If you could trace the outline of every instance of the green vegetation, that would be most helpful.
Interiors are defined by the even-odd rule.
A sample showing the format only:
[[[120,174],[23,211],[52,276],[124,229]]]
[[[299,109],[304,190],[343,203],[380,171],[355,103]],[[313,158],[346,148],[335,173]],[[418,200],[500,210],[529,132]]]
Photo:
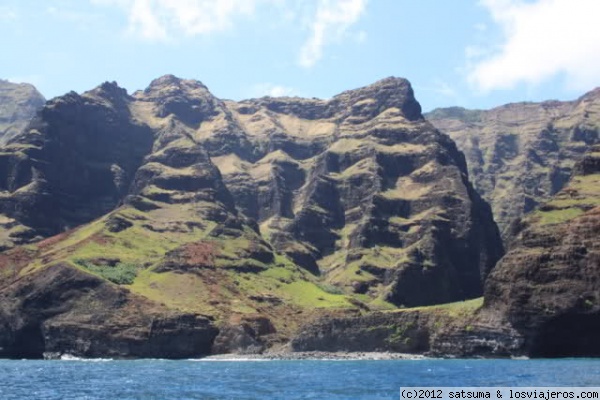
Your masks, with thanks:
[[[393,333],[385,340],[391,344],[406,344],[406,345],[410,344],[410,337],[408,337],[409,331],[415,328],[414,323],[407,323],[409,324],[393,326]]]
[[[314,283],[306,281],[297,281],[288,285],[284,288],[285,292],[293,302],[301,306],[313,308],[329,308],[333,307],[340,308],[352,308],[351,304],[347,301],[346,296],[335,294],[331,294],[326,292]]]
[[[78,259],[74,262],[80,266],[93,273],[116,284],[123,285],[128,285],[132,284],[137,275],[138,268],[135,264],[123,263],[119,263],[114,266],[106,265],[95,265],[91,260]]]
[[[467,123],[474,123],[481,122],[482,115],[482,111],[478,110],[473,110],[467,109],[460,107],[456,107],[439,108],[432,111],[426,114],[426,118],[430,120],[447,119],[457,119],[463,121]]]
[[[587,197],[583,198],[561,198],[555,199],[547,203],[549,205],[556,208],[583,207],[597,206],[600,205],[600,197],[597,198],[593,197]]]
[[[397,306],[385,300],[384,300],[381,296],[376,298],[368,303],[369,307],[373,310],[383,311],[387,311],[396,310]]]
[[[483,306],[483,296],[478,298],[456,302],[427,306],[408,308],[393,311],[396,312],[402,312],[420,310],[425,311],[440,312],[448,315],[454,317],[469,315],[473,314],[476,311]]]
[[[334,285],[323,283],[318,283],[317,285],[320,289],[329,294],[340,295],[344,294],[343,290],[340,288]]]
[[[558,209],[550,211],[536,211],[533,215],[539,217],[539,222],[541,225],[556,224],[568,221],[584,213],[583,209],[577,208],[569,208],[565,209]]]
[[[600,174],[589,174],[591,175],[578,176],[573,179],[568,187],[564,189],[541,209],[533,213],[533,217],[542,225],[555,224],[565,222],[577,217],[582,214],[587,210],[594,207],[600,206]]]

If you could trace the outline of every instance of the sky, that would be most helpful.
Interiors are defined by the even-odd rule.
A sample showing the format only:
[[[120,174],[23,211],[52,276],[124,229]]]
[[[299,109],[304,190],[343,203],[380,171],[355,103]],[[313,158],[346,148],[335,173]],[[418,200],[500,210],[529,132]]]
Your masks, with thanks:
[[[147,87],[151,80],[166,74],[202,81],[218,97],[237,100],[267,95],[329,98],[345,90],[361,87],[389,76],[403,77],[410,80],[424,111],[447,106],[485,109],[511,102],[573,99],[600,85],[600,0],[0,0],[0,79],[34,84],[48,99],[71,91],[82,92],[93,88],[105,81],[115,81],[130,92]]]

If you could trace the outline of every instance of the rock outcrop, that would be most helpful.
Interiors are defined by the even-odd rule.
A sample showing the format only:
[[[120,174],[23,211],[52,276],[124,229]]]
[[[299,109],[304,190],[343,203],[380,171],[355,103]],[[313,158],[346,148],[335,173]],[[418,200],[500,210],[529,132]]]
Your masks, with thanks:
[[[496,221],[507,246],[513,237],[520,218],[532,211],[564,187],[571,175],[574,166],[591,146],[600,139],[600,89],[595,89],[576,100],[567,102],[551,101],[540,103],[514,103],[488,110],[471,110],[455,107],[435,110],[427,114],[426,118],[442,131],[449,134],[466,156],[470,177],[477,191],[491,204]]]
[[[33,85],[23,83],[19,84],[0,79],[0,145],[4,145],[13,137],[19,133],[25,128],[36,112],[42,108],[45,102],[44,98]]]
[[[523,354],[523,339],[519,333],[507,325],[500,325],[498,319],[480,311],[481,299],[466,302],[415,310],[371,313],[358,316],[334,317],[328,316],[309,323],[302,327],[290,343],[292,350],[297,351],[356,352],[394,352],[420,354],[437,357],[507,357]]]
[[[14,280],[4,280],[0,290],[0,357],[21,358],[52,358],[68,355],[81,357],[156,358],[187,358],[210,354],[213,341],[218,332],[211,319],[203,316],[173,311],[135,295],[124,289],[64,264],[56,264],[51,267],[32,272],[22,277],[14,270]]]

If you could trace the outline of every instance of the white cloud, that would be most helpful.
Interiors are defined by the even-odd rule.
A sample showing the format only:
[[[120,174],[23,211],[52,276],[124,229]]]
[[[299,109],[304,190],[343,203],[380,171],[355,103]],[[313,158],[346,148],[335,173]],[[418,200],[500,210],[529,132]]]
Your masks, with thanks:
[[[289,87],[283,86],[270,83],[262,83],[254,86],[252,90],[252,97],[260,97],[264,96],[277,97],[292,96],[297,95],[296,89]]]
[[[128,16],[130,33],[149,40],[166,41],[177,35],[193,36],[228,30],[234,26],[235,19],[241,16],[252,16],[258,3],[265,3],[277,0],[91,0],[93,4],[117,6],[125,10]]]
[[[18,19],[18,14],[17,10],[13,7],[7,6],[0,6],[0,21],[4,21],[6,22],[10,21],[14,21]]]
[[[456,101],[460,100],[460,96],[456,89],[451,85],[447,82],[439,78],[435,78],[426,86],[419,86],[415,87],[415,92],[421,92],[421,91],[433,93],[438,97],[443,98],[452,99]]]
[[[307,68],[314,66],[321,58],[323,54],[323,49],[327,44],[341,40],[346,32],[360,17],[365,9],[367,0],[319,0],[318,6],[310,27],[311,35],[301,49],[299,59],[300,65]]]
[[[154,40],[166,40],[168,36],[167,31],[152,8],[149,0],[134,0],[130,6],[129,15],[129,30],[131,33],[138,34],[147,39]]]
[[[600,83],[600,32],[597,21],[600,14],[600,0],[538,0],[533,2],[520,0],[481,0],[481,4],[490,12],[493,19],[502,29],[504,36],[503,44],[489,51],[479,52],[474,48],[469,48],[470,65],[468,69],[470,83],[483,92],[498,89],[510,89],[521,83],[536,85],[558,75],[563,75],[569,87],[575,89],[587,89]]]
[[[269,20],[259,22],[272,26],[284,26],[304,25],[308,28],[309,36],[300,50],[299,64],[304,67],[312,67],[323,57],[323,48],[328,45],[346,39],[362,45],[367,39],[367,32],[348,33],[349,28],[356,23],[365,10],[367,0],[183,0],[89,0],[96,5],[118,7],[126,13],[128,21],[128,33],[152,41],[170,42],[181,36],[197,36],[226,31],[234,28],[236,22],[244,18],[248,19],[254,16],[259,6],[263,5],[270,6]]]

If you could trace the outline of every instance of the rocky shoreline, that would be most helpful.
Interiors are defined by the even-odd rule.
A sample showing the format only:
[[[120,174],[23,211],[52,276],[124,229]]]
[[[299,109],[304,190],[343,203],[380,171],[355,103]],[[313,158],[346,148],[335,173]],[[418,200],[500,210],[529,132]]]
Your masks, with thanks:
[[[233,361],[288,360],[381,360],[419,360],[429,358],[422,355],[417,354],[382,352],[337,352],[312,351],[308,352],[284,352],[257,354],[224,354],[208,356],[201,359],[203,361]]]

